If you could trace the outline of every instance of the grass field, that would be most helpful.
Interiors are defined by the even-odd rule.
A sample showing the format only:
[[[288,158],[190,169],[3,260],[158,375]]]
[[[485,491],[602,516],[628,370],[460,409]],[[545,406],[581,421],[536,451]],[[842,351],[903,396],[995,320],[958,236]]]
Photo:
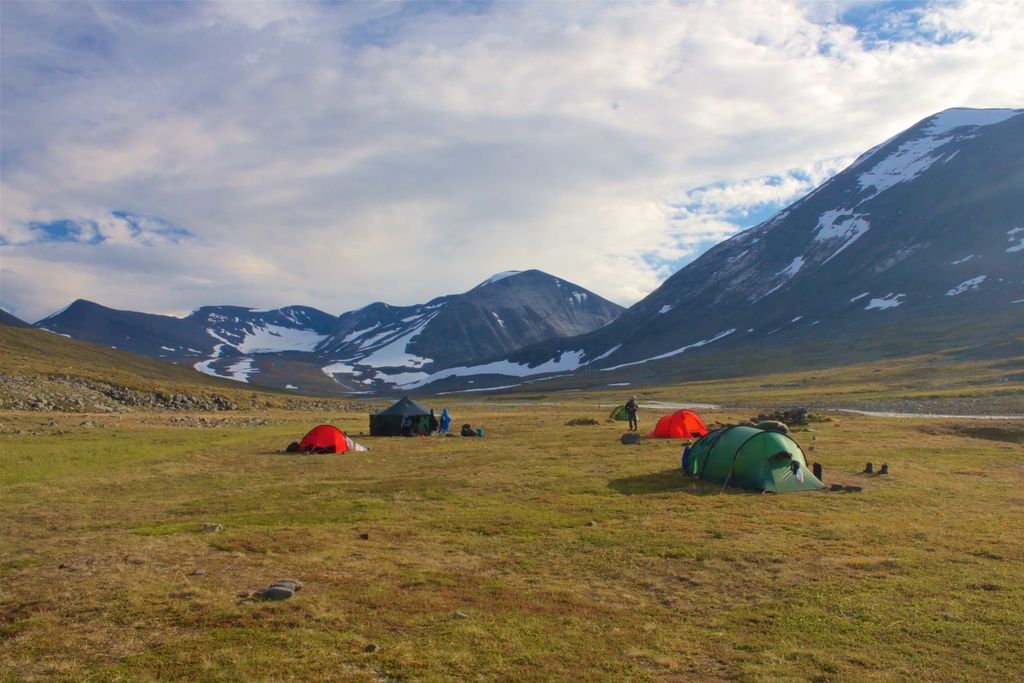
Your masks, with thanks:
[[[943,420],[894,420],[835,414],[794,436],[825,469],[825,481],[861,484],[863,492],[761,495],[688,480],[678,473],[680,442],[618,443],[624,423],[609,423],[593,397],[580,396],[556,405],[454,405],[455,420],[485,427],[485,439],[357,437],[370,452],[300,457],[278,452],[318,422],[332,422],[355,436],[366,430],[366,413],[260,412],[209,415],[208,427],[184,426],[174,414],[83,415],[0,414],[0,680],[533,680],[1014,680],[1024,675],[1024,445],[975,436],[1000,435],[990,423]],[[305,587],[288,602],[253,601],[246,596],[284,577],[301,580]],[[891,465],[888,478],[858,475],[868,460]],[[702,411],[707,421],[749,418],[750,412]],[[565,426],[569,420],[597,418],[595,426]],[[203,532],[203,524],[222,524],[221,532]]]

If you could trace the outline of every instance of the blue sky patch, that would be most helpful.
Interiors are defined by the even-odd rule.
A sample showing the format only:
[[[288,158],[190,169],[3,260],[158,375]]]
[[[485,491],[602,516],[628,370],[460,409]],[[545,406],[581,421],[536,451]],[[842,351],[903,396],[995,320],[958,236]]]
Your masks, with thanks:
[[[120,227],[125,229],[131,242],[140,246],[152,246],[169,243],[178,244],[195,237],[191,232],[158,218],[138,215],[123,211],[112,211],[111,216],[117,220]],[[109,241],[111,237],[97,221],[90,219],[61,219],[48,222],[34,222],[29,225],[30,230],[36,235],[36,243],[72,243],[90,245],[99,245]]]

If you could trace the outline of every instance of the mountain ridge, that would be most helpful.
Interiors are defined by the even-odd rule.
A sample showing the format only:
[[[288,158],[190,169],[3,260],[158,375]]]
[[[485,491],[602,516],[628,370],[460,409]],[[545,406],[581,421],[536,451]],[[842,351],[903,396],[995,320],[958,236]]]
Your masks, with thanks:
[[[939,334],[947,343],[971,345],[1020,330],[1022,315],[1012,308],[1024,300],[1024,269],[1020,264],[1024,243],[1024,167],[1024,110],[951,110],[932,115],[858,157],[849,167],[765,221],[715,245],[605,327],[577,337],[552,340],[473,367],[443,371],[414,385],[420,388],[454,375],[465,378],[499,372],[491,382],[506,387],[509,379],[555,372],[601,371],[610,375],[657,375],[652,368],[678,374],[712,354],[719,358],[788,340],[825,340],[836,334],[848,335],[851,344],[863,342],[872,330],[892,336],[894,348],[931,326],[934,317],[945,317],[956,334]]]

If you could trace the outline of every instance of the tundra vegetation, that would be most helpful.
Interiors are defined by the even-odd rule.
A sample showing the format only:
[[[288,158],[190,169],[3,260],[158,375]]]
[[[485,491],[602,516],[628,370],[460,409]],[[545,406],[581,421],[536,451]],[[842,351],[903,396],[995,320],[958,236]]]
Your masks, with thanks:
[[[485,438],[368,438],[366,405],[289,404],[272,394],[227,394],[239,407],[209,412],[142,406],[123,412],[4,410],[0,419],[0,680],[788,680],[1011,680],[1020,677],[1024,639],[1024,468],[1023,421],[881,418],[814,409],[818,419],[792,433],[811,461],[823,464],[825,482],[857,485],[862,491],[764,495],[693,481],[678,473],[682,442],[645,440],[637,447],[618,443],[625,424],[606,421],[609,409],[623,397],[605,391],[452,400],[452,396],[420,400],[487,431]],[[708,424],[734,422],[811,397],[846,402],[941,400],[1013,408],[1007,382],[972,383],[968,377],[1005,377],[989,366],[973,372],[951,363],[930,387],[909,365],[876,366],[631,390],[642,403],[722,401],[729,407],[698,410]],[[285,455],[282,449],[318,423],[336,424],[371,450],[339,455]],[[258,592],[285,578],[303,583],[288,601],[259,600]],[[642,408],[641,432],[671,409]],[[867,461],[889,464],[889,476],[861,475]],[[565,426],[580,417],[598,422],[583,429]],[[191,391],[227,392],[223,385],[204,384]],[[64,364],[45,372],[82,373]],[[162,380],[132,389],[157,391]]]

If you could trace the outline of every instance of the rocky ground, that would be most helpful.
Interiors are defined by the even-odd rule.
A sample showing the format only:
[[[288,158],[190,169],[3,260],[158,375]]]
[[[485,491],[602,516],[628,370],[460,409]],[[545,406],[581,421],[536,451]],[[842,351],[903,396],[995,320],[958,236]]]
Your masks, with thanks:
[[[276,407],[308,410],[365,411],[367,406],[339,400],[317,400],[232,397],[216,393],[199,393],[148,391],[66,375],[29,377],[14,375],[0,375],[0,410],[19,410],[48,412],[97,413],[121,413],[142,410],[168,410],[194,412],[207,412],[245,410],[267,407],[270,402]]]

